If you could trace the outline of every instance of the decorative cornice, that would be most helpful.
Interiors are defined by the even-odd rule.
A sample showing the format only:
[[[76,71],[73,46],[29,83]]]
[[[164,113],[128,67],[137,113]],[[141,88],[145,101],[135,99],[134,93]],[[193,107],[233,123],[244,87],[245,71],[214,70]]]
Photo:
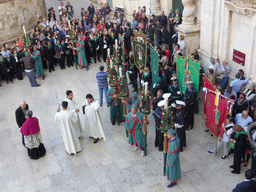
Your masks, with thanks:
[[[256,14],[256,10],[255,5],[251,4],[249,8],[248,5],[238,5],[234,2],[231,0],[225,0],[224,2],[228,9],[234,12],[245,15],[251,17],[252,17]]]

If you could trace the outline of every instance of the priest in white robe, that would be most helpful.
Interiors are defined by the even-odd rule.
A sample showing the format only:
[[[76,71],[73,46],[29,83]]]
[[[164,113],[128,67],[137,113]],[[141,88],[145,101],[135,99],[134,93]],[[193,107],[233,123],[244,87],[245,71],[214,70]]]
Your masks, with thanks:
[[[77,115],[75,111],[73,110],[67,110],[68,106],[68,102],[64,101],[62,103],[63,110],[60,111],[60,108],[57,109],[57,112],[55,116],[55,122],[59,123],[61,127],[61,131],[65,147],[66,150],[69,155],[73,155],[81,151],[81,147],[79,139],[77,133]]]
[[[98,100],[94,100],[93,96],[91,94],[87,94],[86,97],[85,101],[83,105],[83,111],[85,122],[84,131],[89,137],[93,137],[94,139],[94,143],[96,143],[101,139],[106,140],[105,137],[102,125],[101,118],[99,112],[100,105]]]
[[[69,102],[68,103],[68,107],[67,110],[74,110],[76,112],[77,120],[76,125],[77,123],[76,128],[78,129],[76,129],[78,137],[81,137],[82,128],[81,123],[79,116],[79,107],[80,106],[76,105],[76,102],[73,97],[73,92],[71,90],[67,90],[66,92],[66,96],[65,101]]]

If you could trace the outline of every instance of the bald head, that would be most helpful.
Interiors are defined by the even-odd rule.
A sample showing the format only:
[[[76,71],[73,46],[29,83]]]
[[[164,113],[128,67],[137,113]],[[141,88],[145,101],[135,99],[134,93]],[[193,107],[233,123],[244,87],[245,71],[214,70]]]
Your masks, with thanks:
[[[246,110],[245,109],[242,113],[242,116],[245,120],[248,116],[248,111]]]

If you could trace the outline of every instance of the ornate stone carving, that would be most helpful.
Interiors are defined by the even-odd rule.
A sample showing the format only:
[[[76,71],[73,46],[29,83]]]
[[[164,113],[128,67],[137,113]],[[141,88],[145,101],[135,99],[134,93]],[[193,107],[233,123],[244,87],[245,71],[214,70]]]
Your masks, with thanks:
[[[241,1],[237,0],[225,0],[225,4],[229,10],[234,11],[232,12],[237,12],[237,13],[245,15],[251,17],[256,14],[256,3],[252,3],[248,0]]]
[[[195,20],[194,13],[196,9],[196,7],[195,0],[182,0],[182,3],[184,7],[182,15],[182,25],[193,25],[195,24]]]

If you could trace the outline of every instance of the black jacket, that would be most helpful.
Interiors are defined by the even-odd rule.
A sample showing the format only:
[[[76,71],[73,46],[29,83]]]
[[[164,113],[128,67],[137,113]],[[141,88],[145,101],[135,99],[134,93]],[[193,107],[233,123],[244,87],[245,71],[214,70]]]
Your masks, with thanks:
[[[20,127],[18,128],[22,127],[23,123],[26,121],[25,114],[24,115],[23,111],[21,107],[18,107],[15,112],[16,119],[17,125]],[[28,104],[27,106],[26,104],[26,110],[30,109],[29,108]]]

